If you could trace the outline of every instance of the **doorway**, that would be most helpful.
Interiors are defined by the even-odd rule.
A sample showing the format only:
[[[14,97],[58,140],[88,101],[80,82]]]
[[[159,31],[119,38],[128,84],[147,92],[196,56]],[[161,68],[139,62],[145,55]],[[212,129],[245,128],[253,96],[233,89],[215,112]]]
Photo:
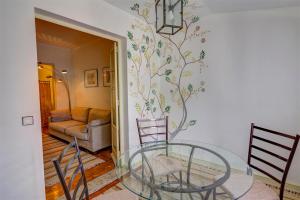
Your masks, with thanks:
[[[49,64],[46,64],[38,63],[39,90],[40,96],[40,106],[41,122],[42,130],[48,128],[48,119],[50,115],[51,109],[52,111],[55,107],[55,82],[49,77],[53,77],[54,66]]]
[[[39,68],[39,73],[43,71],[53,74],[46,74],[47,80],[41,80],[40,85],[41,115],[41,122],[43,127],[47,128],[48,119],[51,110],[62,109],[66,109],[62,102],[67,99],[69,102],[68,111],[75,107],[103,108],[111,110],[111,136],[112,156],[115,160],[119,157],[122,142],[120,136],[120,113],[121,107],[119,95],[119,56],[119,41],[111,37],[108,39],[102,35],[92,34],[84,31],[68,27],[69,24],[65,24],[53,23],[53,19],[49,20],[39,16],[36,21],[38,52],[42,52],[42,56],[37,55],[40,63]],[[98,49],[96,44],[110,46],[107,54],[103,52],[97,54],[96,50],[103,51],[108,50]],[[91,86],[86,84],[86,74],[90,77],[97,77]],[[62,71],[66,72],[65,79],[58,78]],[[60,91],[59,86],[63,82],[65,92]],[[54,63],[53,66],[44,64],[49,62]],[[72,55],[70,61],[64,58]],[[102,99],[100,103],[97,99],[100,95]],[[102,61],[108,58],[108,62]],[[107,91],[111,94],[106,95]],[[94,50],[89,50],[88,47]]]
[[[124,93],[120,81],[123,82],[127,79],[118,75],[127,75],[123,73],[118,73],[121,66],[119,49],[122,47],[120,40],[112,37],[104,38],[103,34],[91,33],[86,29],[79,27],[76,29],[68,23],[48,17],[38,15],[36,21],[37,38],[38,52],[38,65],[39,75],[41,115],[41,123],[45,130],[48,128],[48,118],[52,110],[71,110],[75,107],[89,107],[88,112],[94,110],[94,107],[98,108],[95,101],[89,101],[87,97],[94,97],[98,94],[103,96],[105,91],[109,91],[110,126],[111,140],[111,147],[102,149],[96,152],[92,153],[83,149],[82,153],[88,163],[84,164],[93,176],[87,178],[91,180],[96,177],[95,174],[100,173],[104,173],[94,168],[105,165],[104,169],[106,170],[114,168],[112,160],[116,162],[123,146],[125,136],[120,133],[127,123],[122,120],[123,113],[125,103],[124,99],[120,98],[120,94]],[[63,142],[69,142],[63,138],[52,138],[48,135],[43,134],[43,145],[45,173],[46,191],[53,191],[45,196],[57,195],[61,195],[61,190],[57,189],[56,185],[51,184],[58,180],[52,179],[55,175],[49,158],[61,150],[64,146]],[[103,43],[112,44],[103,58],[101,55],[95,55],[95,44],[105,44]],[[96,62],[88,62],[92,60],[91,55],[94,55],[97,61],[108,58],[108,62],[100,64]],[[68,62],[62,57],[68,57],[71,53],[72,62]],[[90,52],[86,47],[91,47],[94,52]],[[84,63],[79,60],[89,61]],[[104,91],[99,93],[99,88]],[[73,32],[66,30],[71,28]],[[99,158],[105,161],[103,164]],[[112,154],[107,156],[108,151]],[[39,51],[43,52],[41,57]],[[40,25],[44,25],[43,29]],[[80,44],[84,41],[84,45]],[[127,71],[123,68],[122,71]],[[46,46],[53,46],[50,48]],[[88,78],[86,83],[86,77]],[[95,100],[95,98],[90,99]]]

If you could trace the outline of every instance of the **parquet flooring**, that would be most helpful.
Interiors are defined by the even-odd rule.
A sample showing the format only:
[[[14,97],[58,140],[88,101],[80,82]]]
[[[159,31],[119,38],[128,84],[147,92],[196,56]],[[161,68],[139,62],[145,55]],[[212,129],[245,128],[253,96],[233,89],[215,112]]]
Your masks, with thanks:
[[[111,156],[111,148],[107,148],[97,152],[93,155],[100,158],[106,161],[96,166],[85,171],[86,177],[88,182],[110,171],[115,168],[115,166]],[[56,199],[64,194],[63,189],[60,184],[61,183],[58,183],[51,186],[49,186],[45,188],[46,194],[46,199],[49,200],[56,200]],[[91,198],[103,193],[107,190],[119,183],[118,179],[105,187],[100,189],[100,190],[90,195]]]

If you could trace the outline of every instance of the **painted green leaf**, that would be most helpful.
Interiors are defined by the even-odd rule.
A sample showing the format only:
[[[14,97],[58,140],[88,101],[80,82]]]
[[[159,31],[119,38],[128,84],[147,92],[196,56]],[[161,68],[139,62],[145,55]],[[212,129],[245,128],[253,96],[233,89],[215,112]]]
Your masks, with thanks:
[[[168,56],[166,61],[167,61],[168,64],[170,64],[172,60],[172,57],[170,56]]]
[[[167,69],[165,72],[166,77],[167,76],[171,74],[172,72],[172,70],[171,69]]]
[[[129,30],[128,32],[128,37],[131,41],[133,39],[133,35]]]
[[[146,101],[145,104],[146,106],[146,110],[150,111],[149,110],[151,109],[149,101]]]
[[[183,6],[186,6],[188,4],[189,0],[183,0]]]
[[[130,60],[132,57],[132,55],[130,51],[129,52],[128,50],[127,55]]]
[[[195,22],[199,21],[199,16],[194,16],[192,20],[192,23],[197,23]]]
[[[162,48],[162,44],[163,46],[161,39],[158,43],[158,47],[161,48]]]
[[[156,95],[157,91],[156,93],[156,90],[153,89],[152,92],[152,94]]]
[[[157,48],[156,52],[159,57],[160,57],[160,50],[158,49]]]
[[[152,111],[155,112],[156,112],[156,107],[153,107]]]
[[[167,82],[170,82],[170,79],[171,78],[167,77],[165,78]]]
[[[189,123],[190,126],[194,126],[195,125],[197,121],[195,120],[191,120]]]
[[[205,55],[206,55],[204,50],[203,49],[200,53],[200,58],[202,61],[205,57]]]
[[[146,36],[146,43],[149,44],[149,38],[150,37]]]
[[[154,104],[154,99],[152,99],[154,98],[150,99],[150,104]]]
[[[171,106],[166,106],[165,108],[165,112],[170,112]]]
[[[192,92],[193,91],[193,87],[192,84],[189,84],[188,87],[189,92]]]
[[[132,48],[136,51],[138,50],[138,48],[136,44],[132,44]]]
[[[146,51],[146,47],[144,46],[145,45],[141,46],[141,51],[144,53]]]
[[[136,3],[131,7],[131,10],[136,11],[140,10],[139,9],[139,5],[140,4]]]

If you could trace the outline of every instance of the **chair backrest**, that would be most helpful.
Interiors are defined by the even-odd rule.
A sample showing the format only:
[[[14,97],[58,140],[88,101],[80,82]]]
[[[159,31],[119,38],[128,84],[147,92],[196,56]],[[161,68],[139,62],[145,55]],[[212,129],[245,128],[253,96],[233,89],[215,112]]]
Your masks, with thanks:
[[[84,170],[83,164],[80,155],[80,149],[79,149],[76,137],[74,137],[74,139],[61,153],[57,158],[53,160],[54,165],[58,175],[60,181],[63,187],[64,192],[67,200],[84,199],[89,199],[87,183],[85,175]],[[67,173],[72,170],[72,171],[68,184],[66,179]],[[78,192],[80,188],[81,192],[79,196],[79,198],[76,198]],[[71,188],[74,188],[73,193],[71,193]],[[72,152],[72,154],[71,155],[68,153]],[[76,151],[73,153],[74,149]]]
[[[252,123],[251,126],[249,147],[248,158],[248,164],[253,168],[257,170],[271,178],[280,184],[280,192],[279,196],[281,200],[283,199],[283,194],[287,176],[295,153],[299,140],[300,135],[293,136],[283,133],[260,127]],[[263,169],[260,164],[273,169],[268,171]],[[269,157],[269,159],[264,159],[262,155],[265,155]],[[283,144],[283,140],[286,143],[292,144],[291,146],[289,145]],[[283,152],[285,155],[275,151],[275,149],[278,151]],[[279,179],[278,176],[282,176]]]
[[[136,119],[136,120],[138,131],[140,142],[141,145],[146,143],[155,142],[159,142],[161,141],[168,142],[168,116],[165,116],[167,117],[156,119]]]

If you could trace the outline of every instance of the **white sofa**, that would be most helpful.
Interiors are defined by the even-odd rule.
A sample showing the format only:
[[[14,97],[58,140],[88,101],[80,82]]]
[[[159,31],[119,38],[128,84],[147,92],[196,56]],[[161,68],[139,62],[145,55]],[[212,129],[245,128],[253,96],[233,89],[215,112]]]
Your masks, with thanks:
[[[106,110],[91,108],[77,107],[72,109],[70,114],[68,110],[59,110],[51,111],[51,115],[49,118],[49,124],[48,133],[55,136],[67,141],[71,141],[73,139],[73,135],[77,137],[79,146],[89,150],[89,151],[94,152],[107,147],[111,146],[111,132],[110,115],[110,111]]]

